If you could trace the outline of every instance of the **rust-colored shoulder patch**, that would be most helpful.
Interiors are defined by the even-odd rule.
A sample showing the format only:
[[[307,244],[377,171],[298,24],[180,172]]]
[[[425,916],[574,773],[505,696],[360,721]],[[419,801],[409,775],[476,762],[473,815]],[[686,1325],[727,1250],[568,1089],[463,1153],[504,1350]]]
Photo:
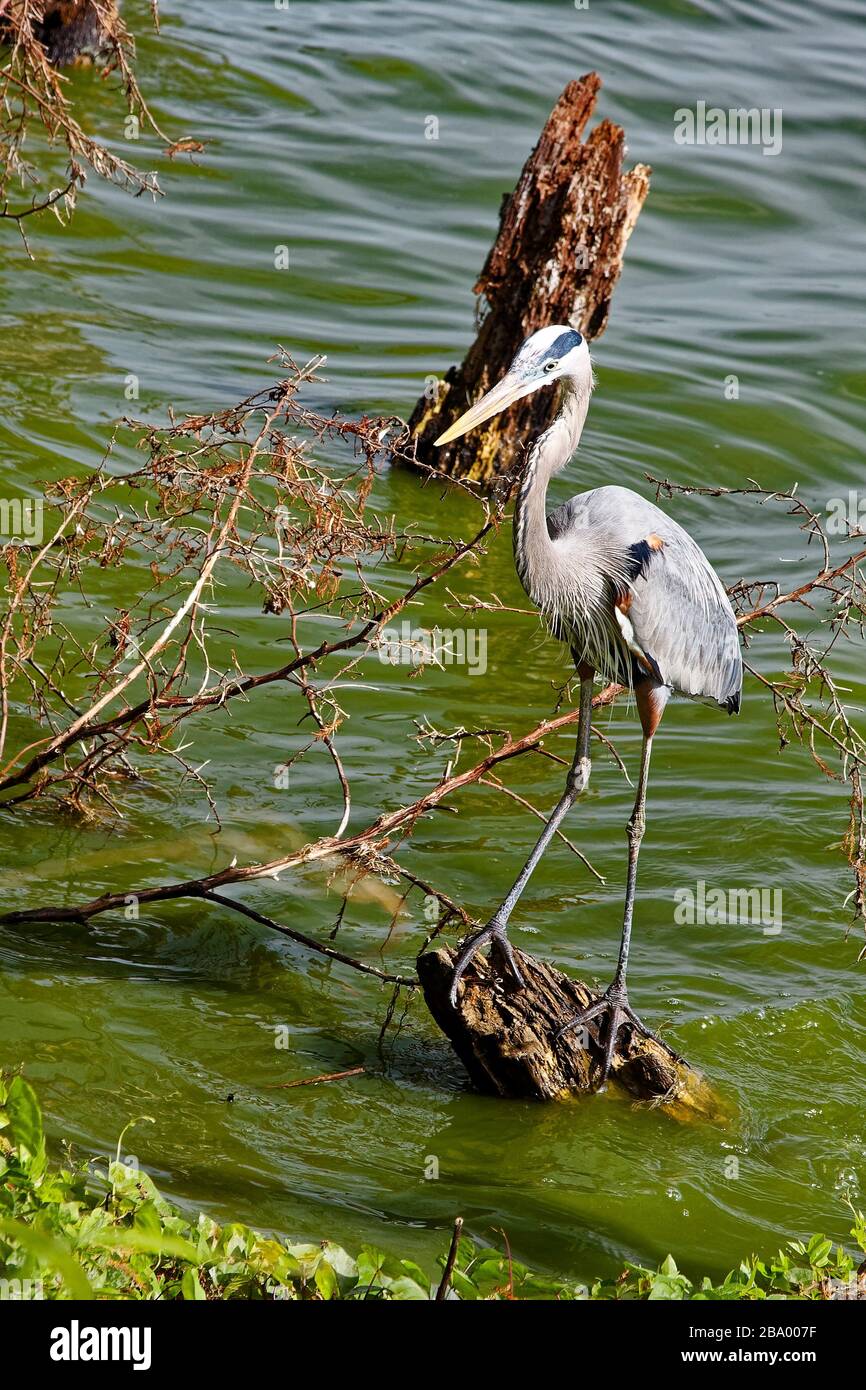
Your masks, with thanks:
[[[646,538],[647,545],[654,551],[658,551],[664,548],[664,542],[662,538],[655,533],[650,533]]]

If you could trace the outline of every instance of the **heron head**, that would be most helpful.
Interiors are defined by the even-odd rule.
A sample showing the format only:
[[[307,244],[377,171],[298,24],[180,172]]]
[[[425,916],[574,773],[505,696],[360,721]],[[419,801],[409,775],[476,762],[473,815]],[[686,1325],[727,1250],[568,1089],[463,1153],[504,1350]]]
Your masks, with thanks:
[[[588,392],[592,385],[592,370],[588,345],[581,333],[567,326],[553,325],[536,331],[525,340],[504,377],[498,383],[435,440],[437,446],[445,444],[463,435],[534,391],[562,378],[567,378]]]

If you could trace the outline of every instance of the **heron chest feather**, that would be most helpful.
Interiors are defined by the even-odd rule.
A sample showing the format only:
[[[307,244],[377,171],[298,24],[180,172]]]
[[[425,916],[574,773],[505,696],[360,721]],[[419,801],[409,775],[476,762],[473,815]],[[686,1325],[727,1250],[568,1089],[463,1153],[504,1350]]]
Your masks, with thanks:
[[[537,608],[553,636],[566,644],[578,659],[592,665],[604,679],[629,683],[630,662],[620,630],[614,621],[614,585],[596,555],[596,549],[578,532],[561,539],[550,539],[545,518],[543,534],[534,532],[531,516],[531,502],[522,506],[518,497],[514,527],[515,564],[522,587]],[[611,556],[611,570],[615,574],[619,566]]]

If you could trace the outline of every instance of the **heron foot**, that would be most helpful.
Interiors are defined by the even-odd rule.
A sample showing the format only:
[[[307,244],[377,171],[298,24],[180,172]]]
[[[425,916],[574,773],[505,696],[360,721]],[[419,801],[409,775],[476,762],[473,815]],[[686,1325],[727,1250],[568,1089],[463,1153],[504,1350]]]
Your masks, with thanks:
[[[658,1035],[644,1025],[642,1021],[630,1006],[626,989],[624,985],[614,981],[596,1001],[576,1013],[556,1034],[556,1042],[573,1029],[582,1027],[600,1015],[606,1015],[607,1027],[604,1036],[604,1056],[596,1089],[603,1088],[610,1072],[618,1035],[623,1025],[631,1025],[637,1028],[641,1035],[649,1037],[670,1052],[671,1050]]]
[[[457,993],[458,985],[470,963],[477,953],[489,942],[494,949],[492,955],[498,952],[500,964],[504,963],[516,988],[522,988],[524,984],[523,975],[517,963],[513,948],[508,938],[506,926],[494,918],[490,923],[466,941],[459,952],[454,965],[449,997],[452,1007],[457,1007]]]

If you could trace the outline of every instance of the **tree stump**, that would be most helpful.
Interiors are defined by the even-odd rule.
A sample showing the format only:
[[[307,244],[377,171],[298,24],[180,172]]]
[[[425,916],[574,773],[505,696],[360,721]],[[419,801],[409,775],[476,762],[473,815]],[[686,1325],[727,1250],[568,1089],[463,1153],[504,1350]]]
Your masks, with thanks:
[[[498,235],[473,292],[488,306],[475,341],[461,366],[449,369],[435,399],[420,398],[408,423],[415,437],[415,457],[419,462],[456,477],[488,481],[509,468],[520,440],[547,427],[556,409],[556,392],[535,392],[481,428],[437,450],[432,442],[476,399],[503,375],[524,338],[542,326],[558,323],[569,324],[590,339],[599,337],[607,322],[613,289],[620,272],[625,248],[649,189],[650,168],[640,164],[623,173],[624,130],[605,118],[583,142],[583,134],[602,82],[595,72],[567,85],[547,122],[512,194],[503,201]]]
[[[557,1040],[557,1033],[574,1014],[599,996],[588,987],[520,950],[514,950],[526,983],[517,989],[504,977],[500,977],[483,957],[477,955],[462,981],[456,1009],[448,999],[455,951],[446,947],[422,953],[416,965],[428,1008],[481,1092],[511,1099],[559,1100],[595,1090],[595,1075],[604,1055],[597,1019]],[[638,1100],[663,1106],[679,1120],[724,1118],[725,1111],[704,1078],[671,1049],[629,1023],[620,1030],[610,1078]]]

